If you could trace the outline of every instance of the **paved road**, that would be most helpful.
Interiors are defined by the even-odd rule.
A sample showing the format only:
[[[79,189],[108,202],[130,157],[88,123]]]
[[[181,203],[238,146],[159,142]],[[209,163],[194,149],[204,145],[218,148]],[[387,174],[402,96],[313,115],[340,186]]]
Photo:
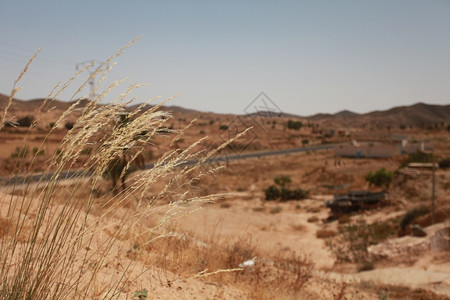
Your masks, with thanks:
[[[220,156],[212,157],[205,161],[204,164],[226,162],[251,158],[281,155],[304,152],[322,150],[331,149],[335,147],[335,144],[330,144],[326,145],[321,145],[308,147],[287,149],[248,153],[231,154]],[[51,180],[53,176],[57,176],[53,173],[47,174],[38,174],[23,176],[20,175],[12,177],[0,177],[0,183],[5,185],[24,184],[41,181],[47,181]],[[91,174],[91,172],[86,170],[72,170],[70,171],[64,171],[59,174],[57,180],[62,180],[74,178],[81,176],[87,176]],[[181,166],[188,166],[195,165],[199,161],[196,159],[185,161]],[[145,165],[146,169],[150,169],[154,166],[153,162]]]

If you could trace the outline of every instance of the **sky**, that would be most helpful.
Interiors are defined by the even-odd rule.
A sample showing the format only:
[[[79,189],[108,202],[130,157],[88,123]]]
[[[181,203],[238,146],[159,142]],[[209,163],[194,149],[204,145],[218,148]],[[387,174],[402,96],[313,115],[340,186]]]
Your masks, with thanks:
[[[204,111],[241,114],[258,101],[257,97],[262,91],[269,99],[270,109],[306,116],[318,113],[335,113],[344,109],[362,113],[421,102],[436,104],[450,104],[450,0],[424,0],[368,1],[364,0],[270,1],[188,1],[44,0],[38,1],[0,0],[0,93],[9,94],[17,77],[35,51],[42,50],[19,85],[24,88],[15,97],[25,100],[46,97],[57,82],[68,80],[75,73],[77,64],[91,60],[104,61],[135,37],[142,36],[140,40],[114,61],[117,63],[102,85],[104,87],[120,79],[128,79],[104,99],[109,102],[133,83],[149,84],[134,91],[131,95],[140,103],[159,95],[164,99],[176,95],[180,95],[168,104]],[[89,94],[87,87],[77,96],[74,92],[89,75],[86,70],[58,98],[64,102]]]

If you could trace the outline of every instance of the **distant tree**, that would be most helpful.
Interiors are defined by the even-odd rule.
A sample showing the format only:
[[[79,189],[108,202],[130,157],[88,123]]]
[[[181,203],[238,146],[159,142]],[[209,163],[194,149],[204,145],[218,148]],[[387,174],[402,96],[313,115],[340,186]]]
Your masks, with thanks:
[[[386,171],[386,169],[385,168],[381,168],[374,173],[370,172],[365,176],[365,180],[369,183],[369,187],[373,185],[383,188],[386,190],[388,189],[392,181],[394,176],[393,172]]]
[[[304,124],[300,121],[296,121],[288,120],[287,125],[289,129],[300,130],[303,125]]]
[[[25,127],[30,127],[33,123],[35,119],[33,116],[28,115],[24,117],[18,119],[17,124],[18,122],[18,126]]]

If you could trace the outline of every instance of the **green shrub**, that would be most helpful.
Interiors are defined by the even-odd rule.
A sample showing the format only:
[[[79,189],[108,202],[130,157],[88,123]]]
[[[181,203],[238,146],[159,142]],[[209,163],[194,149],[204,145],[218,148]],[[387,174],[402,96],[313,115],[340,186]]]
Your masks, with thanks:
[[[220,125],[219,129],[223,131],[226,131],[229,127],[226,125]]]
[[[272,185],[268,187],[268,188],[264,190],[267,201],[274,200],[288,201],[289,200],[299,200],[307,198],[309,196],[309,192],[300,188],[294,189],[290,189],[287,187],[292,181],[290,177],[284,176],[279,176],[274,178],[274,183],[280,187]]]
[[[386,170],[387,169],[383,168],[378,169],[375,173],[370,172],[365,176],[365,180],[369,183],[370,187],[372,184],[378,187],[382,187],[387,190],[389,187],[392,181],[394,176],[393,172],[386,171]]]
[[[301,121],[296,121],[288,120],[287,125],[289,129],[300,130],[303,125]]]
[[[272,185],[266,189],[264,190],[267,202],[268,201],[273,200],[277,200],[280,196],[280,190],[276,187]]]
[[[39,150],[38,147],[34,147],[32,151],[34,156],[40,156],[44,155],[44,151],[43,149]]]
[[[280,200],[282,201],[295,200],[299,200],[307,198],[309,196],[309,192],[299,188],[293,190],[286,188],[281,188],[280,193]]]

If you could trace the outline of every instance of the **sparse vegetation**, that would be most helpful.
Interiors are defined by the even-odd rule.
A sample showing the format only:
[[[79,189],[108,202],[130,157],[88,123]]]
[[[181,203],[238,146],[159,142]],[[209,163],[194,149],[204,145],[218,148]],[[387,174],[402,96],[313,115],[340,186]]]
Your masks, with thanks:
[[[275,183],[279,187],[272,185],[264,190],[266,197],[266,201],[275,200],[285,201],[292,200],[299,200],[307,198],[309,196],[309,192],[304,190],[300,188],[294,189],[289,189],[288,186],[292,181],[290,177],[284,176],[279,176],[274,178]]]
[[[379,187],[383,188],[386,190],[388,189],[394,177],[394,173],[392,172],[386,171],[386,169],[385,168],[381,168],[374,173],[370,172],[365,176],[365,180],[369,183],[369,187],[373,185]]]
[[[376,222],[372,224],[368,224],[363,220],[359,220],[355,223],[338,227],[339,231],[335,238],[327,240],[326,244],[334,254],[339,262],[344,262],[363,263],[368,262],[368,254],[367,250],[368,246],[378,243],[389,237],[395,236],[396,232],[395,228],[390,224],[382,222]]]
[[[140,290],[136,291],[133,297],[138,298],[140,300],[146,300],[148,295],[148,291],[145,289]]]

